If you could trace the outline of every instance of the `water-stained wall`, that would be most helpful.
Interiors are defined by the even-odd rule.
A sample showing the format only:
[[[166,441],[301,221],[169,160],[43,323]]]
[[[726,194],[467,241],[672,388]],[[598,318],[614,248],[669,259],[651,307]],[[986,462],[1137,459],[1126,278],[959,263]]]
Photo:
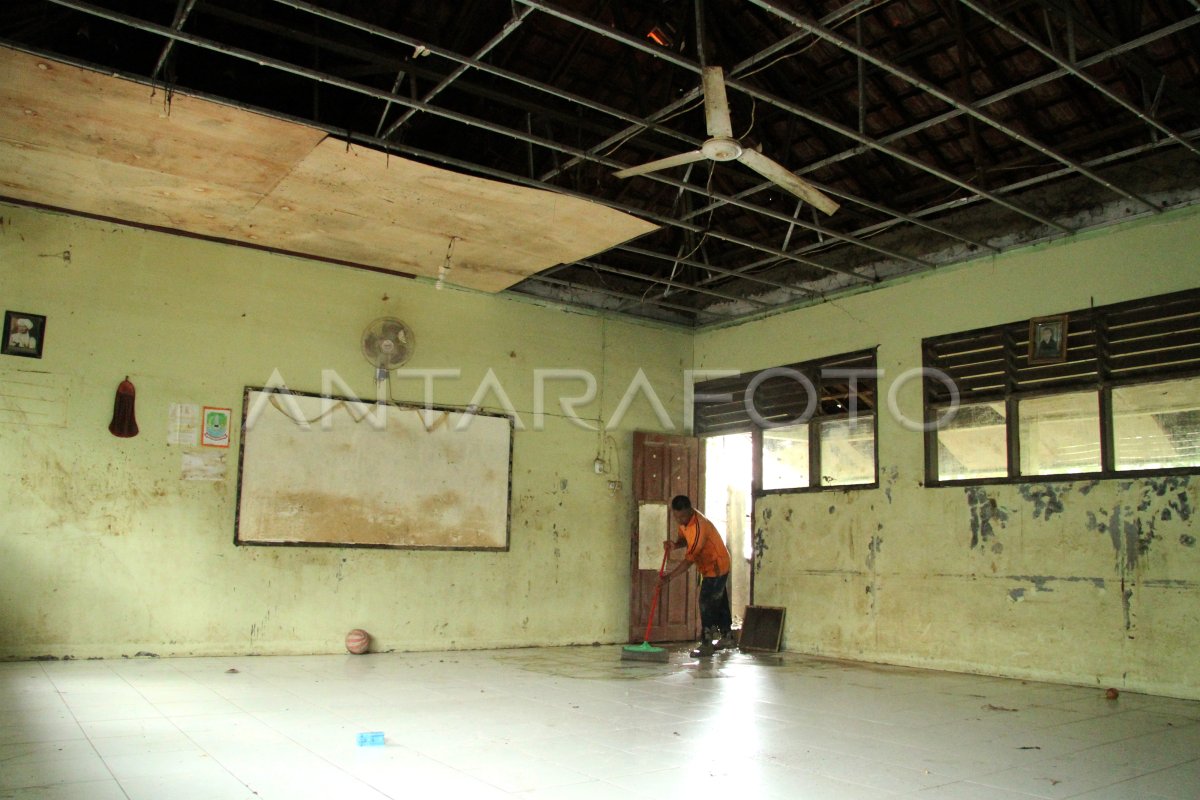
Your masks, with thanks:
[[[691,363],[691,335],[399,278],[11,206],[0,206],[0,296],[5,308],[48,316],[42,360],[0,356],[0,658],[338,652],[347,630],[360,626],[374,635],[377,649],[411,650],[623,641],[628,627],[631,431],[663,427],[645,391],[634,393],[616,428],[603,435],[574,421],[612,421],[639,369],[676,426],[682,423],[683,372]],[[233,545],[242,391],[281,378],[294,390],[321,393],[323,374],[337,377],[358,397],[375,398],[374,371],[360,353],[359,336],[370,319],[386,315],[403,318],[415,332],[416,350],[406,369],[461,371],[431,380],[433,403],[518,412],[522,428],[514,434],[509,552],[462,552]],[[183,480],[183,456],[214,450],[167,444],[170,403],[231,407],[234,411],[233,447],[224,453],[224,480]],[[108,433],[116,387],[127,375],[136,387],[137,438],[119,439]],[[392,382],[396,400],[423,402],[424,381],[412,377]],[[588,394],[585,373],[598,383],[595,400],[559,404]],[[610,472],[598,476],[592,466],[600,453]]]
[[[1200,479],[1174,477],[906,490],[893,483],[890,501],[884,489],[823,495],[805,494],[773,495],[758,502],[756,533],[767,546],[758,561],[756,602],[788,606],[786,647],[801,651],[872,660],[1143,689],[1184,696],[1195,696],[1200,675],[1193,656],[1200,644],[1200,611],[1197,604],[1200,557],[1195,544],[1195,513]]]
[[[920,364],[920,338],[1197,286],[1200,215],[1188,212],[1016,253],[750,323],[693,336],[312,262],[0,205],[0,296],[6,309],[48,315],[43,359],[0,358],[0,657],[110,657],[138,654],[337,652],[349,627],[365,627],[383,650],[622,641],[628,625],[630,431],[664,427],[644,392],[637,392],[610,440],[571,422],[556,400],[586,394],[580,378],[547,377],[539,428],[534,370],[583,370],[595,376],[599,396],[577,406],[581,418],[614,418],[640,368],[676,426],[682,421],[683,369],[753,369],[878,346],[882,391],[910,421],[922,419],[919,380],[897,385],[897,376]],[[925,488],[923,439],[886,410],[879,419],[879,489],[775,495],[757,502],[755,602],[788,607],[785,647],[837,656],[1200,695],[1200,672],[1192,656],[1200,647],[1200,549],[1196,545],[1197,477]],[[166,444],[169,403],[240,406],[243,386],[267,384],[276,370],[295,390],[320,392],[322,370],[334,370],[360,397],[374,396],[373,374],[359,352],[358,335],[368,321],[383,314],[404,318],[416,331],[415,369],[460,369],[461,378],[433,381],[434,403],[467,406],[490,370],[507,397],[490,390],[481,405],[518,410],[526,429],[515,433],[511,550],[506,553],[425,552],[327,548],[234,547],[237,426],[222,482],[181,479],[182,446]],[[116,386],[127,374],[137,387],[138,438],[118,439],[107,433]],[[396,384],[396,399],[421,401],[421,381]],[[612,473],[592,471],[599,451]]]
[[[1200,475],[928,488],[924,483],[924,436],[904,423],[923,420],[919,380],[905,380],[905,372],[921,365],[921,338],[1200,286],[1195,244],[1200,241],[1200,215],[1193,211],[989,259],[871,292],[697,336],[697,368],[755,369],[878,346],[881,405],[878,430],[879,486],[873,489],[774,494],[757,499],[755,518],[755,603],[787,607],[784,645],[787,649],[850,658],[1135,689],[1200,698],[1200,549],[1196,545]]]

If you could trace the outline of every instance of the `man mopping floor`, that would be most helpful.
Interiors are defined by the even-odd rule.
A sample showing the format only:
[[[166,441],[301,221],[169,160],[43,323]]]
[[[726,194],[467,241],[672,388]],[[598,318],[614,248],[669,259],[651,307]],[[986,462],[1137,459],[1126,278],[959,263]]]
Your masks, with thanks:
[[[672,514],[678,526],[678,537],[664,541],[664,559],[674,549],[686,547],[683,560],[666,574],[660,569],[659,588],[675,576],[687,570],[694,564],[701,575],[699,606],[702,628],[702,637],[698,647],[691,652],[694,657],[711,656],[715,650],[734,646],[728,582],[731,562],[728,550],[714,524],[693,508],[690,499],[684,495],[677,495],[671,502]]]

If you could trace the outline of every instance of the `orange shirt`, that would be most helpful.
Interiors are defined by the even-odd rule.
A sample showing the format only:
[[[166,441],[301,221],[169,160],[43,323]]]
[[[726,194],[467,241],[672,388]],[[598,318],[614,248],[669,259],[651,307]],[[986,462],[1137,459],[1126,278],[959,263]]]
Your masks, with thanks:
[[[730,571],[731,560],[728,551],[719,533],[711,521],[695,510],[692,519],[685,525],[678,525],[679,532],[687,544],[685,559],[695,564],[703,577],[714,577],[726,574]]]

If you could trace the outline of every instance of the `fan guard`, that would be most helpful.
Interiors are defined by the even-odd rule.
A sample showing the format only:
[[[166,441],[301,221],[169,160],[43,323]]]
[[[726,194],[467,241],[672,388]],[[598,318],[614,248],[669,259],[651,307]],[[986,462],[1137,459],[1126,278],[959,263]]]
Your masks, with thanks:
[[[372,321],[363,332],[361,341],[362,351],[365,358],[379,371],[388,371],[399,367],[409,360],[413,352],[415,341],[412,330],[401,320],[391,317],[381,317]]]

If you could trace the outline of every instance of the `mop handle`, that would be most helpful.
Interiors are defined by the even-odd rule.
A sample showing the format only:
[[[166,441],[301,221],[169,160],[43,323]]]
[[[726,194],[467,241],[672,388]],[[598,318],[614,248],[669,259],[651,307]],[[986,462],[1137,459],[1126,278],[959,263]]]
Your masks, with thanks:
[[[663,559],[661,563],[656,582],[655,591],[650,609],[646,630],[644,637],[644,641],[648,643],[662,586],[661,581],[668,553],[664,547]]]

